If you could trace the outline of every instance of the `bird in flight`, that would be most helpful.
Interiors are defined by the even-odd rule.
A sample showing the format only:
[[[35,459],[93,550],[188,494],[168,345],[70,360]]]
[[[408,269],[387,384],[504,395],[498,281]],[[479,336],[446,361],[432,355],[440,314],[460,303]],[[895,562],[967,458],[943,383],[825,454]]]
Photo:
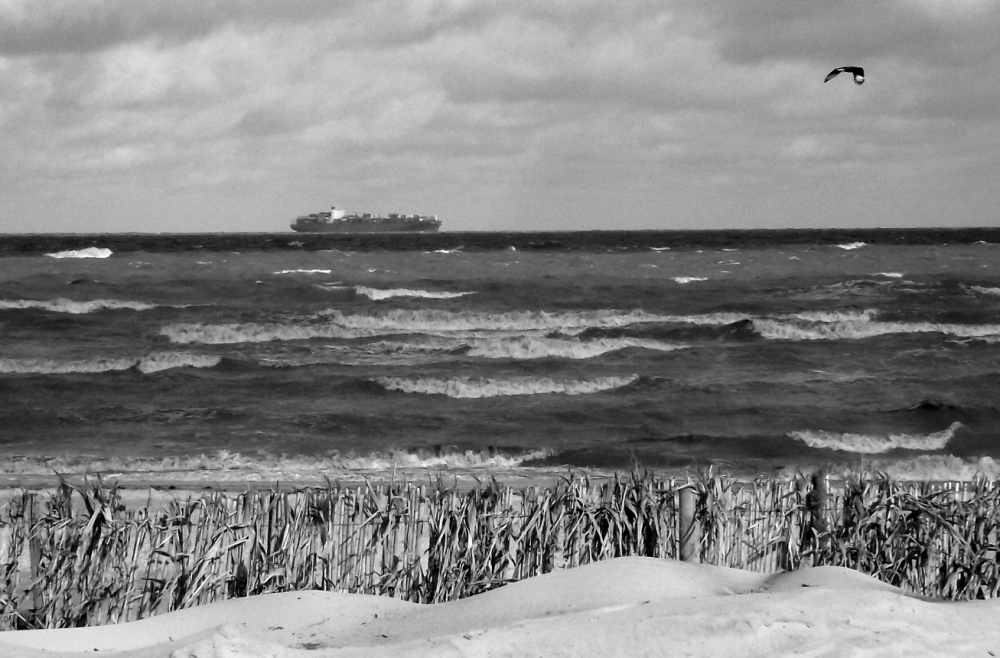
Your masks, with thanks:
[[[824,83],[829,81],[842,72],[853,74],[855,84],[860,85],[864,83],[864,70],[862,67],[854,66],[849,66],[845,67],[840,67],[833,70],[826,76]]]

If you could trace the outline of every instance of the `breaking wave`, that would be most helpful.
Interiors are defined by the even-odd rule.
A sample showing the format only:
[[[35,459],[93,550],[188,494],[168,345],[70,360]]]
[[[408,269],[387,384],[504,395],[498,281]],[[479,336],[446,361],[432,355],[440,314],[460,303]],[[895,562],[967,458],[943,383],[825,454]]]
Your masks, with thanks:
[[[880,297],[895,291],[899,290],[900,281],[896,279],[884,280],[858,279],[829,284],[815,287],[807,291],[797,293],[795,297],[802,299],[811,299],[815,300],[836,299],[847,297]]]
[[[954,422],[945,430],[927,435],[909,435],[905,434],[873,435],[808,430],[791,432],[790,437],[801,441],[810,447],[863,454],[876,454],[888,452],[895,449],[902,449],[918,451],[931,451],[943,449],[962,425],[958,422]]]
[[[615,310],[606,310],[571,312],[521,311],[495,313],[461,311],[391,309],[379,314],[348,315],[336,309],[322,313],[338,326],[359,330],[369,331],[373,334],[411,332],[496,331],[503,330],[512,331],[582,329],[593,327],[625,326],[637,323],[663,321],[663,317],[637,310],[624,312]]]
[[[391,309],[380,313],[352,315],[335,309],[323,312],[318,316],[326,322],[308,321],[304,324],[289,323],[242,323],[218,325],[195,323],[166,325],[159,332],[175,343],[195,343],[218,344],[323,338],[346,339],[408,333],[438,333],[453,335],[463,332],[534,331],[578,332],[593,327],[618,327],[645,322],[668,321],[673,319],[638,311],[624,312],[611,310],[576,312],[559,312],[529,311],[498,313],[459,311]],[[717,321],[705,319],[711,324]]]
[[[661,351],[671,351],[685,348],[687,346],[635,338],[603,338],[590,341],[569,340],[546,338],[518,337],[520,338],[480,339],[471,341],[467,355],[489,358],[532,359],[551,357],[557,357],[573,359],[588,359],[610,352],[633,347]]]
[[[399,449],[365,455],[330,453],[325,455],[281,456],[260,455],[250,456],[224,451],[209,455],[156,458],[132,457],[124,458],[89,455],[46,457],[23,457],[6,460],[0,465],[0,473],[23,475],[51,475],[55,472],[64,475],[101,475],[102,479],[129,478],[157,481],[174,480],[201,482],[224,481],[322,481],[325,476],[339,481],[380,475],[403,474],[415,475],[441,471],[476,474],[503,472],[519,468],[525,463],[549,457],[555,453],[548,450],[514,451],[490,450],[412,451]]]
[[[432,291],[405,289],[392,289],[384,290],[371,288],[359,285],[354,288],[359,295],[363,295],[373,300],[378,301],[389,299],[396,297],[415,297],[433,299],[447,299],[460,297],[473,294],[472,292],[452,292]]]
[[[77,314],[84,314],[106,309],[127,309],[139,311],[153,309],[157,305],[141,302],[104,299],[81,301],[77,301],[61,298],[50,300],[0,300],[0,309],[27,309],[32,308],[64,313]]]
[[[754,330],[766,339],[796,341],[862,339],[892,334],[940,333],[962,338],[976,338],[989,339],[1000,336],[1000,325],[968,325],[926,322],[884,322],[876,320],[877,312],[870,310],[854,313],[805,313],[775,318],[756,318],[752,320]]]
[[[48,374],[93,373],[128,370],[134,368],[146,374],[169,369],[186,367],[207,368],[216,366],[222,359],[216,355],[206,355],[183,352],[159,352],[140,357],[130,357],[75,359],[60,360],[56,359],[34,359],[0,358],[0,374]]]
[[[391,391],[438,395],[444,395],[455,398],[487,398],[505,396],[549,394],[556,393],[567,395],[582,395],[617,389],[632,384],[638,380],[638,374],[625,377],[603,377],[580,380],[556,380],[544,377],[473,378],[467,377],[443,378],[428,378],[378,377],[371,380]]]
[[[173,343],[182,344],[198,343],[207,344],[222,344],[264,342],[279,340],[303,340],[315,338],[352,338],[361,335],[357,332],[350,332],[334,324],[314,325],[296,325],[280,323],[240,323],[216,325],[196,323],[165,325],[159,332]]]
[[[967,460],[951,455],[921,455],[911,459],[901,460],[874,460],[867,465],[870,470],[884,473],[897,480],[924,481],[970,481],[980,478],[1000,478],[1000,463],[988,456]],[[854,475],[854,473],[845,473],[845,475]]]
[[[105,248],[89,247],[78,250],[70,250],[45,254],[46,256],[59,259],[72,258],[96,258],[103,259],[112,256],[112,250]]]
[[[589,331],[611,330],[639,325],[670,324],[696,326],[726,326],[748,321],[754,333],[765,339],[794,341],[863,339],[892,334],[940,333],[960,338],[994,340],[1000,336],[1000,325],[961,324],[924,322],[878,321],[878,311],[814,311],[768,317],[752,317],[746,314],[726,312],[681,316],[657,315],[638,310],[625,312],[612,310],[567,312],[519,311],[500,313],[416,309],[391,309],[380,313],[349,314],[339,310],[322,311],[317,317],[287,322],[215,324],[187,323],[166,325],[159,332],[174,343],[226,344],[317,339],[351,339],[404,334],[413,334],[466,339],[465,345],[456,343],[454,350],[469,346],[474,355],[534,359],[528,354],[551,355],[593,354],[631,347],[662,350],[677,349],[676,345],[655,342],[609,343],[546,340],[546,334],[577,336]]]

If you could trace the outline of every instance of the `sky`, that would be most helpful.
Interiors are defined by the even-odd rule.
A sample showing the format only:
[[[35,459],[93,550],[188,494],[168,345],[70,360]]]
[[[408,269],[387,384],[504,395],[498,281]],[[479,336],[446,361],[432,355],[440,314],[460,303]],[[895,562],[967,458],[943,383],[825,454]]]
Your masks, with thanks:
[[[1000,0],[414,0],[0,0],[0,232],[116,232],[287,231],[294,216],[338,206],[356,212],[436,214],[450,231],[1000,226]],[[858,87],[847,74],[823,83],[831,68],[863,65],[867,81]]]

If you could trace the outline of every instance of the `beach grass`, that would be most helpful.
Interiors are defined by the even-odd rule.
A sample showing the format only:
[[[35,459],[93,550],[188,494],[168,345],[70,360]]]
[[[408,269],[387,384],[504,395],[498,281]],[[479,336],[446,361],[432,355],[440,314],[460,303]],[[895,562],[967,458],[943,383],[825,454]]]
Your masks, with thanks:
[[[993,479],[960,484],[896,482],[876,472],[858,480],[831,484],[821,474],[743,481],[709,473],[685,479],[672,479],[636,472],[605,481],[571,476],[547,486],[511,487],[492,482],[464,490],[444,484],[391,483],[229,493],[219,491],[173,498],[159,506],[126,506],[116,484],[62,485],[50,492],[19,492],[0,510],[0,629],[74,627],[127,621],[228,598],[292,590],[315,589],[383,595],[426,604],[459,599],[538,574],[620,556],[637,555],[695,561],[768,573],[814,565],[843,565],[922,595],[953,600],[993,598],[1000,588],[996,559],[1000,488]]]

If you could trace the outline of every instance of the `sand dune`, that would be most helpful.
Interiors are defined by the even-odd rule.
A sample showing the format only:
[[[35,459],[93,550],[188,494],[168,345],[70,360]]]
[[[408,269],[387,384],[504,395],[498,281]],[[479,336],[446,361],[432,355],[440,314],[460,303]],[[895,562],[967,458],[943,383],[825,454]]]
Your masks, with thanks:
[[[268,595],[227,601],[115,626],[66,630],[9,632],[0,635],[0,656],[96,656],[196,658],[470,656],[806,656],[1000,656],[1000,601],[947,603],[924,600],[845,568],[823,567],[773,575],[671,561],[632,557],[602,562],[525,580],[466,600],[436,605],[419,605],[380,597],[311,591]]]

